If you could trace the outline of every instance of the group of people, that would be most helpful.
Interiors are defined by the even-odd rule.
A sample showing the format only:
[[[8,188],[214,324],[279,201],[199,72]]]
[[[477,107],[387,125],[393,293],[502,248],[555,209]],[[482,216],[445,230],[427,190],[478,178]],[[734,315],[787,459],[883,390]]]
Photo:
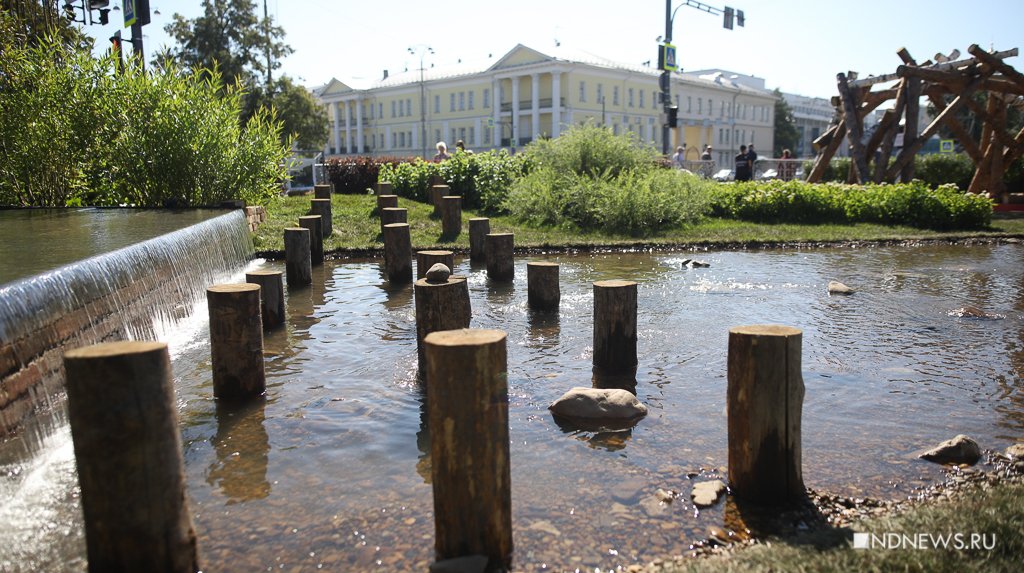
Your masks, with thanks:
[[[758,156],[754,149],[753,143],[749,147],[745,145],[741,145],[739,154],[735,155],[734,172],[734,177],[736,181],[749,181],[753,179],[754,170],[754,166]]]
[[[436,163],[449,159],[452,156],[448,154],[447,144],[443,141],[439,141],[436,145],[437,152],[432,160]],[[465,149],[465,145],[463,140],[458,140],[455,145],[456,148],[455,153],[464,153],[471,154],[474,152]]]
[[[672,155],[671,160],[674,167],[681,169],[685,169],[686,155],[686,148],[685,143],[683,145],[676,148],[676,152]],[[700,161],[712,161],[712,148],[710,145],[706,145],[700,157]]]

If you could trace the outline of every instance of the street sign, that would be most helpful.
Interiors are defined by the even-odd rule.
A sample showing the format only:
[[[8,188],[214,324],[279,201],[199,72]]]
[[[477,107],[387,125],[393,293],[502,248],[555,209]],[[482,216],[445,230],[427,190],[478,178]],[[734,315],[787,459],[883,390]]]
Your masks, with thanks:
[[[677,71],[676,46],[666,43],[661,45],[661,49],[659,53],[659,66],[662,70],[669,71]]]
[[[122,0],[122,9],[124,17],[124,27],[128,28],[135,24],[137,19],[136,12],[135,0]]]
[[[149,0],[122,0],[122,9],[124,17],[124,27],[128,28],[135,24],[142,25],[147,25],[151,22]]]
[[[954,153],[954,140],[950,139],[944,139],[940,141],[940,153]]]

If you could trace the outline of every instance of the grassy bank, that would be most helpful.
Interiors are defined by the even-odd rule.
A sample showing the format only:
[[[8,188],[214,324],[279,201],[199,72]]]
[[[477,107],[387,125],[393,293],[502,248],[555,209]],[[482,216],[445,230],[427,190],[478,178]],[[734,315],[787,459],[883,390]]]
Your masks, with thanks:
[[[963,492],[953,500],[921,505],[901,515],[864,521],[848,530],[831,529],[785,539],[770,539],[766,542],[705,559],[690,559],[667,564],[658,570],[674,573],[777,571],[798,572],[821,571],[900,571],[961,572],[969,571],[1016,572],[1021,570],[1024,546],[1024,483],[1006,483],[986,490],[979,488]],[[889,533],[912,535],[925,534],[940,535],[964,533],[969,544],[970,533],[985,534],[990,547],[994,536],[995,541],[993,550],[924,549],[853,549],[849,542],[852,531],[881,535]]]
[[[995,218],[990,229],[982,231],[956,232],[940,232],[902,226],[888,226],[868,224],[836,225],[759,224],[725,219],[709,218],[698,224],[676,228],[648,237],[582,232],[554,227],[536,228],[523,225],[507,217],[491,217],[490,225],[492,232],[514,232],[516,247],[617,246],[642,245],[732,245],[766,243],[812,243],[854,241],[945,240],[975,237],[1024,237],[1024,217]],[[334,235],[325,240],[325,251],[362,251],[382,248],[379,220],[374,213],[375,198],[367,195],[334,195],[332,199]],[[468,248],[468,219],[479,215],[470,211],[463,211],[463,233],[451,241],[442,241],[440,220],[432,217],[432,206],[400,198],[399,206],[408,209],[413,249],[422,249],[430,247]],[[283,251],[283,228],[296,225],[299,216],[308,214],[311,196],[298,196],[279,199],[268,207],[268,219],[253,236],[257,252],[271,253]]]

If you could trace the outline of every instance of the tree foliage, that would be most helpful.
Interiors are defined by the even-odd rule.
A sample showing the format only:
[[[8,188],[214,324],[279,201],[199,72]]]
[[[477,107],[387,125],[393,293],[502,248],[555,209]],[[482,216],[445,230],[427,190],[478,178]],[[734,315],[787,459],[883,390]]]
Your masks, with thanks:
[[[246,123],[262,109],[274,108],[284,127],[281,136],[294,139],[300,149],[320,149],[327,140],[328,133],[326,112],[306,89],[285,76],[273,77],[273,72],[280,68],[282,59],[293,52],[292,48],[283,42],[284,30],[269,18],[260,18],[254,0],[203,0],[203,15],[192,20],[176,13],[165,29],[178,45],[158,55],[157,60],[170,58],[184,67],[199,70],[219,70],[227,86],[240,85],[245,92],[241,121]]]
[[[0,0],[0,9],[10,16],[9,27],[4,30],[5,37],[16,38],[21,42],[36,45],[44,38],[55,38],[62,44],[84,48],[92,46],[92,41],[68,20],[58,8],[59,0]]]
[[[774,146],[773,151],[775,157],[780,157],[784,149],[794,149],[799,141],[799,133],[796,127],[792,110],[784,98],[780,90],[776,89],[773,94],[776,98],[775,106],[774,137]]]

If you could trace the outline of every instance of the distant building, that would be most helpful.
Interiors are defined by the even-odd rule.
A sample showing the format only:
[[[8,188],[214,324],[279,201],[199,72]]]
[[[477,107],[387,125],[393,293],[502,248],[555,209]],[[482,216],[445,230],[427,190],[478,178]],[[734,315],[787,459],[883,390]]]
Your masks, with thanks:
[[[380,80],[361,87],[334,79],[313,92],[328,110],[332,136],[325,153],[329,155],[424,155],[432,158],[436,141],[446,141],[450,148],[460,139],[471,149],[520,148],[538,137],[557,137],[569,126],[591,121],[608,126],[616,133],[632,132],[640,140],[662,148],[662,106],[659,102],[658,69],[620,64],[583,52],[572,53],[559,47],[550,55],[519,45],[487,67],[457,66],[407,70],[397,74],[385,73]],[[670,148],[686,143],[689,159],[698,159],[703,145],[713,145],[716,160],[727,165],[740,145],[753,143],[762,153],[771,152],[774,134],[774,96],[762,86],[733,80],[739,75],[723,71],[713,74],[673,73],[671,87],[672,97],[679,109],[679,127],[670,132]]]
[[[795,148],[791,150],[796,158],[809,158],[814,157],[818,154],[814,149],[812,142],[828,130],[835,114],[835,110],[829,99],[810,97],[787,93],[783,93],[783,97],[792,111],[799,137]],[[843,144],[837,151],[836,157],[849,157],[848,145]]]

